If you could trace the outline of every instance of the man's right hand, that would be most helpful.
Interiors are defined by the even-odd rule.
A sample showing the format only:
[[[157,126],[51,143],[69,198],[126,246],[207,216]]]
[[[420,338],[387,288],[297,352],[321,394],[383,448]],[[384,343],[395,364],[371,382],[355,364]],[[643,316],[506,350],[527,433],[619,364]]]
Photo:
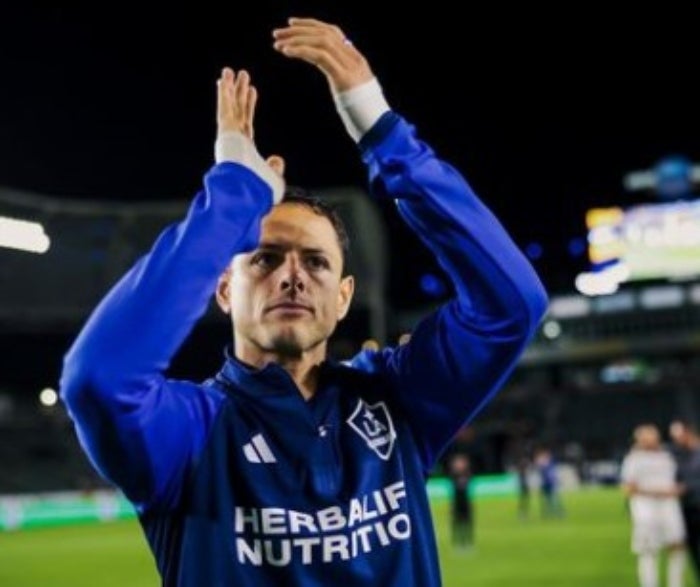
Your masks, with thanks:
[[[229,131],[237,131],[247,136],[250,140],[254,140],[254,128],[253,124],[258,95],[256,89],[250,82],[250,76],[246,70],[241,70],[236,74],[233,69],[227,67],[222,70],[221,76],[217,81],[218,86],[217,119],[218,134]]]
[[[258,154],[254,141],[254,118],[258,95],[255,87],[251,83],[247,70],[241,70],[237,73],[229,67],[224,67],[217,83],[218,88],[217,99],[217,136],[215,146],[215,158],[217,163],[224,161],[234,161],[245,165],[253,170],[272,187],[274,203],[280,202],[284,192],[284,181],[285,161],[280,155],[273,155],[264,160]]]

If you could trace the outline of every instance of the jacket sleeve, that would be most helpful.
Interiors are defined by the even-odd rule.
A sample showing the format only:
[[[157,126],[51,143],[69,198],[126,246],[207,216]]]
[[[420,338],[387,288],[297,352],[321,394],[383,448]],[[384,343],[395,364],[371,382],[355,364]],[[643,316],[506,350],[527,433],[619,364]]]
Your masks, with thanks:
[[[437,157],[431,148],[417,138],[413,127],[395,113],[387,112],[360,142],[364,160],[368,164],[371,192],[395,199],[400,215],[434,254],[453,284],[454,298],[422,321],[413,332],[408,344],[395,348],[388,348],[374,355],[358,355],[357,362],[385,372],[390,382],[390,392],[407,417],[419,445],[424,468],[428,472],[457,430],[472,419],[502,385],[515,366],[519,357],[536,330],[547,306],[547,295],[533,268],[492,213],[479,199],[458,171]]]
[[[192,384],[167,380],[164,374],[171,360],[198,320],[206,311],[218,279],[235,254],[255,248],[258,242],[261,218],[272,206],[270,187],[248,168],[235,163],[220,163],[205,175],[203,189],[197,194],[183,220],[166,228],[151,248],[110,291],[93,312],[65,357],[60,384],[61,396],[75,425],[81,445],[98,471],[117,486],[140,508],[156,502],[174,503],[178,499],[180,482],[192,459],[202,447],[219,401],[216,395]]]

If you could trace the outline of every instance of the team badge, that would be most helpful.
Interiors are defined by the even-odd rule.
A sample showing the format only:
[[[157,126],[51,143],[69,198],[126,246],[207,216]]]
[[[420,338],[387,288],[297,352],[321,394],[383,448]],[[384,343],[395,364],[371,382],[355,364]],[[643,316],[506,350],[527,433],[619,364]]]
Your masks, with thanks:
[[[384,402],[380,402],[370,405],[360,399],[353,413],[347,420],[348,424],[358,433],[372,450],[383,460],[388,460],[392,451],[396,436],[392,419]]]

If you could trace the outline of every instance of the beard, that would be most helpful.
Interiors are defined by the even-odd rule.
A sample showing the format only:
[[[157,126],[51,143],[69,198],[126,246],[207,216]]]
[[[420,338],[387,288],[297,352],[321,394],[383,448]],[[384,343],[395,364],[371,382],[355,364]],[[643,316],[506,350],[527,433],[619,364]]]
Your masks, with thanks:
[[[278,355],[293,358],[300,357],[305,349],[298,336],[294,333],[285,333],[287,334],[277,336],[272,339],[268,348],[264,350],[274,353]]]
[[[329,335],[324,333],[304,331],[300,332],[295,328],[285,328],[283,331],[277,332],[271,337],[268,345],[261,345],[266,352],[270,352],[282,357],[295,358],[299,358],[305,352],[309,351],[326,342]]]

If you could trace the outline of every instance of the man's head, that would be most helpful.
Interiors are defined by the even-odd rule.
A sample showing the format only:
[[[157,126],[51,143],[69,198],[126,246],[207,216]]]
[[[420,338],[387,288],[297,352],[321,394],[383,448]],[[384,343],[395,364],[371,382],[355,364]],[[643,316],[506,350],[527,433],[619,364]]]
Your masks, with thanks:
[[[221,278],[217,290],[217,300],[221,309],[230,314],[233,323],[236,357],[254,364],[270,356],[297,358],[307,352],[317,353],[317,358],[322,359],[325,355],[327,341],[339,321],[347,314],[354,289],[353,276],[344,276],[348,239],[342,221],[333,209],[319,199],[312,198],[298,190],[289,190],[284,199],[262,221],[259,248],[249,253],[237,255]]]
[[[678,419],[672,421],[669,426],[669,435],[673,443],[680,447],[690,448],[698,444],[699,440],[694,427],[687,422]]]
[[[635,445],[642,450],[655,450],[661,447],[661,438],[659,430],[654,424],[641,424],[635,428],[634,435]]]
[[[302,188],[295,186],[287,186],[281,203],[288,204],[297,204],[307,207],[318,215],[326,218],[332,226],[336,234],[338,244],[341,251],[343,263],[342,274],[345,275],[347,271],[347,263],[350,250],[350,240],[343,220],[336,210],[328,203],[322,199],[314,196]]]

